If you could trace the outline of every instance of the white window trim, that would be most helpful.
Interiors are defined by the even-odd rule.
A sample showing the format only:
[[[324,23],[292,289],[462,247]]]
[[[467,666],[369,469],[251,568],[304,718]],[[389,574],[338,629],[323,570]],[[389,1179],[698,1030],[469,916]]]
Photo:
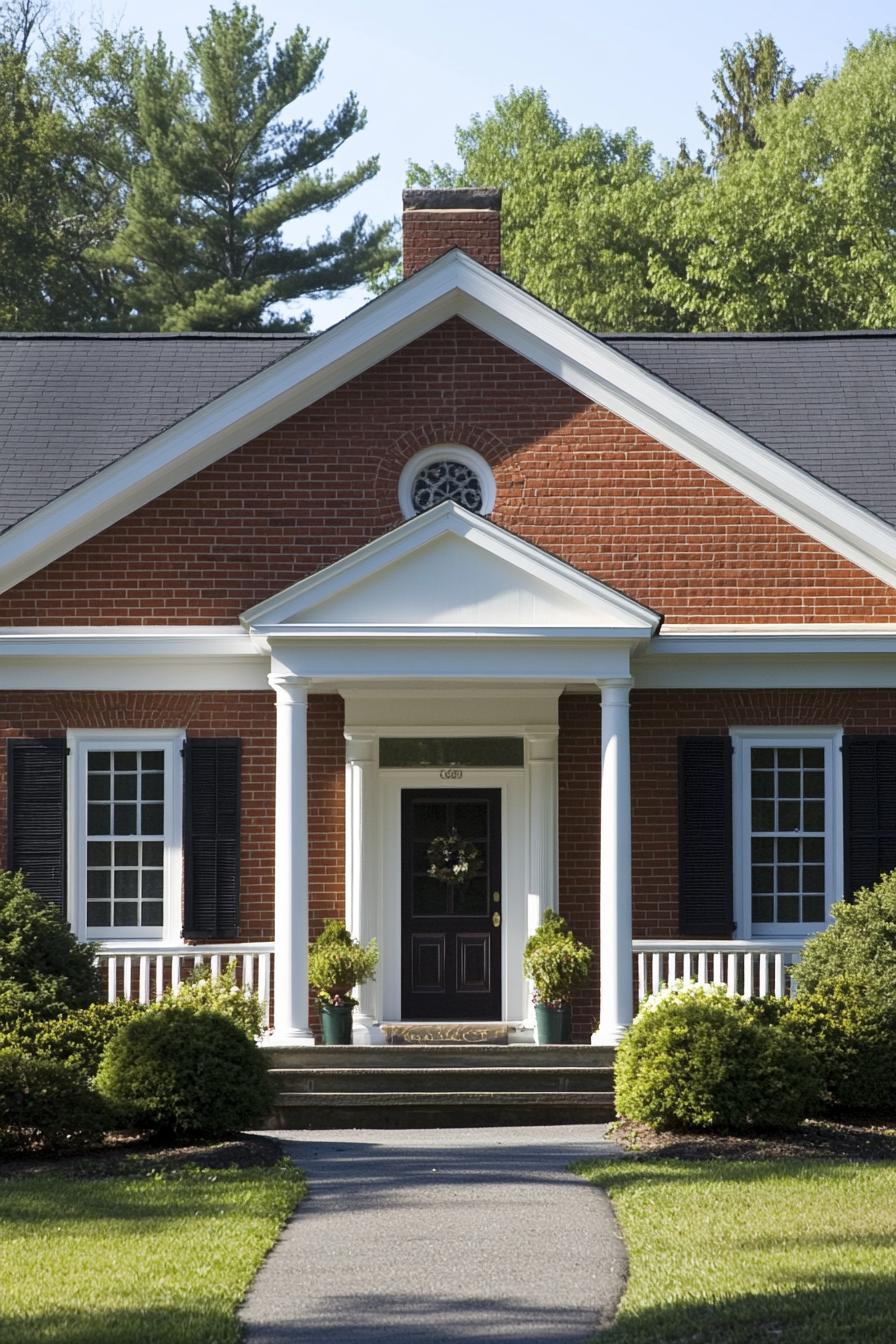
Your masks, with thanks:
[[[80,729],[68,731],[68,820],[67,827],[68,905],[71,927],[80,938],[102,941],[104,947],[114,947],[116,941],[131,945],[136,939],[147,946],[181,943],[182,916],[183,854],[182,848],[183,778],[182,750],[186,732],[182,729],[130,730],[124,729]],[[100,743],[112,750],[162,749],[165,753],[165,842],[163,890],[164,922],[158,933],[147,933],[146,929],[125,927],[108,930],[88,930],[86,921],[87,753]]]
[[[454,461],[464,464],[474,472],[479,480],[482,494],[482,506],[478,516],[489,516],[494,509],[496,498],[496,483],[490,467],[483,457],[473,449],[460,445],[446,443],[428,447],[420,451],[405,463],[399,479],[398,490],[399,503],[404,519],[410,519],[418,516],[412,497],[413,484],[421,470],[433,463],[446,460]]]
[[[775,939],[806,936],[821,929],[831,922],[831,906],[843,898],[842,726],[776,728],[740,727],[730,729],[733,751],[732,789],[733,820],[734,904],[737,937],[742,939],[759,938]],[[826,794],[825,802],[826,874],[825,887],[826,919],[824,924],[784,923],[754,933],[751,908],[750,838],[751,834],[750,756],[748,748],[759,746],[781,747],[822,746],[825,751]]]

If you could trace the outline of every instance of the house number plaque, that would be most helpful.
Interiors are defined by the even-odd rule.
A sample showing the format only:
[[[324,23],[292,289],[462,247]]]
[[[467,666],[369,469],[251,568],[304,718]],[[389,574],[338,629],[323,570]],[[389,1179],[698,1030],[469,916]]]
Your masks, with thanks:
[[[448,780],[463,779],[463,770],[458,768],[445,768],[440,771],[439,779]]]

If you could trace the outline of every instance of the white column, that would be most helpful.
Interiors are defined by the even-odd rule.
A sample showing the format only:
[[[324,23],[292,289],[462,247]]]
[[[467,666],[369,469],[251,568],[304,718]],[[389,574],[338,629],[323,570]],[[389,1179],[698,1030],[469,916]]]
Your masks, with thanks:
[[[529,802],[528,811],[528,884],[526,936],[531,935],[538,927],[546,910],[557,910],[557,732],[527,736]],[[531,982],[527,982],[524,1018],[527,1026],[534,1026]]]
[[[346,923],[353,936],[365,944],[379,933],[379,914],[378,885],[371,869],[372,846],[370,838],[376,823],[376,737],[358,735],[346,730]],[[385,1038],[378,1021],[378,984],[372,980],[357,989],[358,1004],[353,1015],[352,1041],[356,1045],[385,1044]]]
[[[591,1038],[594,1045],[616,1045],[632,1020],[632,932],[629,701],[630,679],[601,682],[602,734],[600,887],[600,1017],[598,1030]]]
[[[268,1045],[314,1045],[308,1019],[308,877],[307,680],[299,676],[272,676],[268,679],[276,692],[275,884],[274,973],[274,1027]]]

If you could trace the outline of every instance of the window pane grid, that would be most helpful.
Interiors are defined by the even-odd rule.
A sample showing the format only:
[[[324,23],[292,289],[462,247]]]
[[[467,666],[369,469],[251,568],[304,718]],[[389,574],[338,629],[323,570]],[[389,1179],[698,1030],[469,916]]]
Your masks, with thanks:
[[[825,917],[826,875],[825,753],[822,747],[767,746],[751,748],[750,796],[751,816],[751,880],[752,920],[762,924],[801,924],[822,923]]]
[[[165,752],[158,750],[88,751],[87,757],[87,928],[161,928],[163,924]]]

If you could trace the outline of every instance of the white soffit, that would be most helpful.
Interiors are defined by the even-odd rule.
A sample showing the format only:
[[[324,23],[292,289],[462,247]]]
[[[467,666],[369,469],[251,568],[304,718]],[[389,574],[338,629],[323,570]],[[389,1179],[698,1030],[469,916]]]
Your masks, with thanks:
[[[246,612],[241,619],[256,635],[320,634],[387,634],[520,633],[637,638],[649,638],[660,622],[656,614],[477,515],[447,501]]]
[[[274,365],[258,373],[0,535],[0,591],[5,590],[270,427],[293,415],[453,316],[459,316],[791,524],[892,586],[896,586],[896,530],[702,407],[492,271],[456,250],[446,255]]]

